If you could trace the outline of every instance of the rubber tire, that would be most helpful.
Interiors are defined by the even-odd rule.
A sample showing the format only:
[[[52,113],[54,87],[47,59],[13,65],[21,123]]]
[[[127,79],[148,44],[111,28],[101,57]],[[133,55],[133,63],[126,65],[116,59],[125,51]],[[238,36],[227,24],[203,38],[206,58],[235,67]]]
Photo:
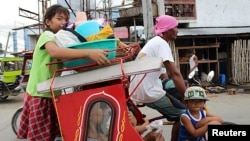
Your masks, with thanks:
[[[236,125],[238,124],[231,122],[225,121],[221,124],[224,125]]]
[[[7,96],[0,96],[1,101],[2,100],[5,100],[9,97]]]
[[[19,125],[19,121],[18,118],[19,120],[22,112],[22,107],[20,107],[14,114],[11,121],[11,124],[13,132],[17,135]]]

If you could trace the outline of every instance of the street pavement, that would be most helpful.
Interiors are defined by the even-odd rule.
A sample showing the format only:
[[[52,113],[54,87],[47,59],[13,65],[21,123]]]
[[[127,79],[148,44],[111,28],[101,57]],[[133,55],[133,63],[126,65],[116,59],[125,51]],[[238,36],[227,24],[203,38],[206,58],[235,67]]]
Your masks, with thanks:
[[[250,124],[250,93],[242,92],[236,92],[236,94],[234,95],[229,95],[226,93],[212,94],[208,94],[209,101],[207,101],[207,108],[208,106],[210,112],[220,116],[226,121],[235,122],[233,123],[242,124]],[[0,141],[24,141],[22,140],[17,140],[15,135],[11,127],[11,119],[14,113],[22,104],[23,95],[21,94],[17,96],[12,96],[8,98],[8,99],[4,101],[0,101],[0,118],[1,116],[0,123]],[[160,115],[158,112],[147,107],[142,107],[141,110],[146,116],[149,119]],[[166,141],[169,141],[170,139],[172,125],[164,125],[162,128]]]

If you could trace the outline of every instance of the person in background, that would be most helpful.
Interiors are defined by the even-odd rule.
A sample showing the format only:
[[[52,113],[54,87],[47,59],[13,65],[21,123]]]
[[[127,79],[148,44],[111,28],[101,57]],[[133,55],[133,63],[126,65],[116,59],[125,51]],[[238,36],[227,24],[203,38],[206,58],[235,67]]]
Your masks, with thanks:
[[[58,59],[70,59],[86,57],[91,59],[99,64],[105,64],[110,63],[106,56],[108,53],[107,51],[99,49],[73,49],[61,47],[58,46],[55,41],[55,35],[69,19],[69,13],[68,9],[60,5],[56,4],[49,7],[45,13],[43,22],[46,27],[44,31],[40,36],[35,47],[32,65],[24,99],[23,107],[23,111],[21,117],[20,126],[18,132],[17,138],[22,139],[27,139],[31,141],[37,141],[41,140],[52,141],[58,136],[60,136],[60,130],[56,113],[50,93],[46,93],[40,94],[37,93],[37,86],[39,83],[49,79],[54,74],[45,64],[56,61]],[[60,94],[62,91],[54,91],[55,95]],[[64,66],[53,66],[56,68],[61,68]]]
[[[193,79],[192,77],[189,81],[190,85],[192,85],[192,83],[196,84],[201,85],[201,82],[199,78],[198,63],[198,58],[195,53],[196,53],[195,50],[196,49],[191,49],[188,54],[189,54],[189,62],[190,68],[189,73],[193,72],[194,71],[195,73],[193,77]]]
[[[205,104],[208,99],[207,98],[205,90],[201,87],[197,86],[194,86],[187,88],[184,99],[187,107],[187,109],[181,116],[180,121],[181,125],[179,133],[179,137],[178,140],[181,141],[205,141],[205,133],[207,132],[209,123],[210,124],[217,125],[223,124],[223,120],[219,117],[220,116],[214,115],[205,110]]]
[[[104,119],[104,112],[106,107],[107,107],[106,103],[102,102],[98,102],[94,104],[93,105],[91,109],[89,118],[88,127],[88,134],[87,141],[108,141],[108,137],[104,134],[104,132],[101,127],[101,125]]]
[[[149,107],[154,109],[161,113],[165,117],[170,121],[175,121],[172,128],[171,141],[178,141],[178,136],[180,125],[179,119],[181,115],[185,109],[176,108],[170,101],[170,100],[166,95],[166,93],[163,88],[162,81],[160,77],[163,72],[162,69],[160,71],[152,72],[147,74],[144,79],[144,74],[136,75],[132,75],[129,89],[129,93],[134,92],[130,99],[138,103],[142,103]],[[181,96],[181,101],[183,101],[184,95],[186,88],[182,75],[178,69],[174,61],[171,49],[168,42],[177,38],[178,28],[177,30],[178,22],[174,17],[166,15],[162,15],[156,18],[156,22],[154,27],[155,37],[148,41],[144,47],[139,52],[136,59],[140,59],[144,57],[160,57],[163,61],[163,65],[173,81]],[[138,86],[139,81],[142,83]]]

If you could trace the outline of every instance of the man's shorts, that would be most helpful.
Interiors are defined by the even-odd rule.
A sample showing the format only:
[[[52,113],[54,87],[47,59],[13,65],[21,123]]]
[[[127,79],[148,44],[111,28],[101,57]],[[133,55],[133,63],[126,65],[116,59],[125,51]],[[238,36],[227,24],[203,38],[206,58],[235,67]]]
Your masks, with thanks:
[[[168,97],[167,96],[163,96],[162,98],[154,102],[150,103],[145,103],[145,105],[151,108],[156,110],[161,113],[164,117],[166,117],[168,121],[176,121],[180,120],[180,116],[185,110],[186,109],[181,109],[174,107],[172,103]]]

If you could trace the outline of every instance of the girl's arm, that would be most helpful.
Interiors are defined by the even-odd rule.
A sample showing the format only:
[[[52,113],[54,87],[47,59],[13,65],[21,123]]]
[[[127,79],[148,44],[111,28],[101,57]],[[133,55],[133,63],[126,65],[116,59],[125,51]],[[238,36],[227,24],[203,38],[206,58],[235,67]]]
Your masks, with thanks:
[[[56,46],[58,45],[54,42],[47,42],[45,45],[46,50],[47,50],[51,57],[58,59],[69,59],[80,58],[87,57],[91,59],[99,64],[106,64],[111,62],[105,57],[108,55],[108,52],[104,50],[98,49],[73,49]]]
[[[128,110],[128,117],[131,124],[135,127],[137,125],[137,121],[135,117],[132,112]]]

